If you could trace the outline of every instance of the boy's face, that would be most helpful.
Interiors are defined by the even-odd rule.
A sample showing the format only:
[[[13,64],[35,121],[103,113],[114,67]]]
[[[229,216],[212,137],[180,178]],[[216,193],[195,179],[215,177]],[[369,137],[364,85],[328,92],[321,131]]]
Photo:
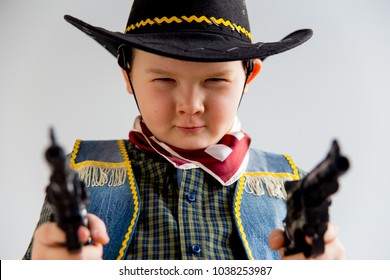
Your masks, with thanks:
[[[144,122],[156,138],[165,143],[183,149],[201,149],[217,143],[231,129],[244,87],[245,79],[245,73],[242,61],[210,63],[204,63],[183,61],[160,56],[134,49],[130,75],[138,103]]]

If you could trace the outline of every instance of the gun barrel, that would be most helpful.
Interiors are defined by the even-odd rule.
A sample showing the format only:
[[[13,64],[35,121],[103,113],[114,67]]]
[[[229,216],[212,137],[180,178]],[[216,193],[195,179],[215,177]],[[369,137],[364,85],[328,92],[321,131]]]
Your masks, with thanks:
[[[46,151],[45,156],[46,160],[49,164],[53,171],[54,170],[63,170],[65,166],[65,154],[63,150],[56,142],[55,138],[54,129],[52,128],[51,127],[50,132],[51,145]]]
[[[339,146],[336,140],[334,140],[330,151],[325,159],[319,164],[308,174],[304,180],[303,185],[303,189],[307,190],[311,188],[316,188],[322,182],[332,181],[337,180],[338,177],[342,175],[348,170],[350,165],[348,159],[344,156],[340,154]]]
[[[339,157],[335,159],[335,166],[336,172],[340,175],[344,173],[348,170],[350,165],[349,161],[346,157],[342,156],[339,156]]]

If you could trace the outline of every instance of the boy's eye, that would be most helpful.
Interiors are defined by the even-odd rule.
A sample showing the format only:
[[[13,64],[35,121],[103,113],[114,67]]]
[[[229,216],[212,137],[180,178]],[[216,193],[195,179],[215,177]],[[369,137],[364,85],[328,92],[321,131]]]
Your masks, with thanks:
[[[205,81],[208,82],[206,81],[210,82],[225,82],[226,80],[227,79],[219,78],[210,78]]]
[[[171,78],[157,78],[152,81],[165,82],[175,82],[175,80]]]

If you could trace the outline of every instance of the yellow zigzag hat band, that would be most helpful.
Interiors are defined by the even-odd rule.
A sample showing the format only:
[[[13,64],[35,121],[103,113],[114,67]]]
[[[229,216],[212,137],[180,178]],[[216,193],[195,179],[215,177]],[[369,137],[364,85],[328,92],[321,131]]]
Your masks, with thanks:
[[[250,32],[241,26],[231,22],[230,20],[225,20],[221,18],[217,19],[218,18],[212,17],[208,18],[204,16],[198,17],[194,15],[190,17],[184,16],[179,17],[173,16],[169,18],[165,17],[160,18],[148,19],[130,25],[126,28],[125,33],[128,33],[136,29],[147,25],[160,24],[167,23],[165,24],[178,23],[186,22],[190,23],[194,22],[200,23],[205,22],[209,24],[214,24],[218,26],[223,25],[230,28],[234,31],[244,34],[245,36],[249,38],[250,42],[252,42],[252,36]]]

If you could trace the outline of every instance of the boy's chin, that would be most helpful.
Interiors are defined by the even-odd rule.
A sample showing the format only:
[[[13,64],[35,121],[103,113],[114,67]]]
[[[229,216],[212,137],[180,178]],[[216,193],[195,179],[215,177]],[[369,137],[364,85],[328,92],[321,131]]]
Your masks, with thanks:
[[[171,144],[167,143],[170,145],[178,149],[189,150],[201,150],[205,149],[215,143],[210,143],[210,144],[203,140],[197,141],[192,140],[190,141],[186,141],[183,139],[180,140],[182,141],[175,141]]]

